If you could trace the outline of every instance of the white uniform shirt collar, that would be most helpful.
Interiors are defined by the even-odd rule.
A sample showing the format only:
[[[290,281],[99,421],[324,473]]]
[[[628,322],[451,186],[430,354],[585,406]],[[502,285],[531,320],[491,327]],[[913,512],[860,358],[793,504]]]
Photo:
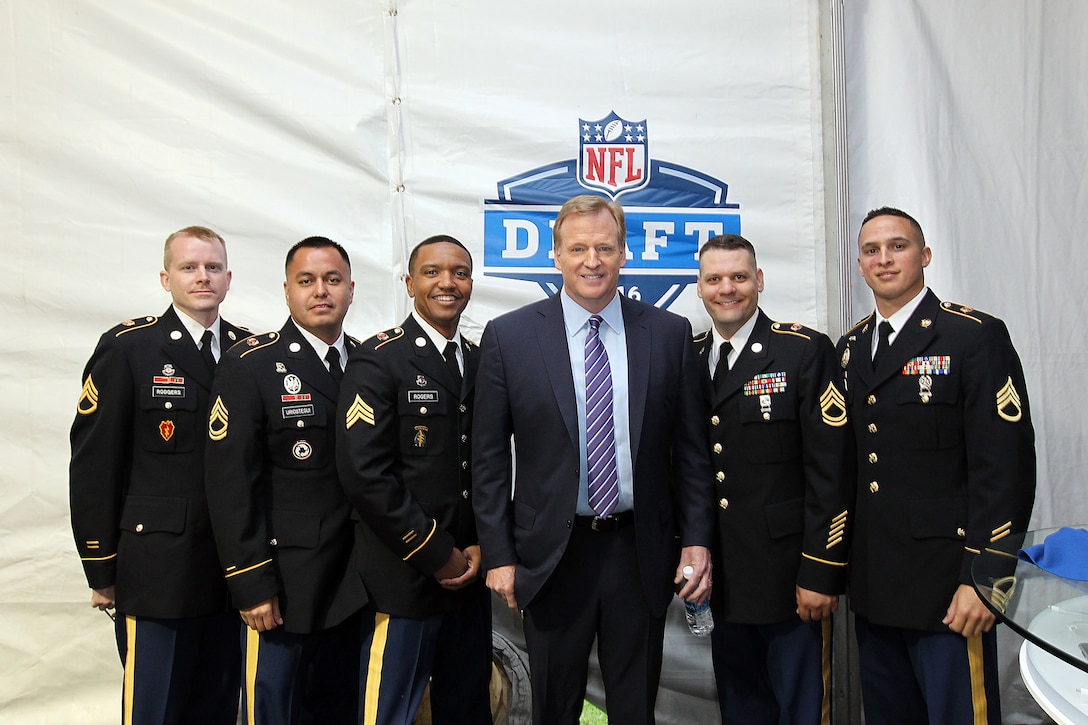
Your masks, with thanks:
[[[732,348],[729,360],[729,367],[732,368],[751,335],[754,329],[759,312],[758,308],[746,322],[745,322],[729,340]],[[709,361],[710,369],[713,374],[718,362],[721,344],[727,341],[714,326],[711,327],[714,342]]]
[[[327,365],[325,357],[330,347],[334,347],[339,352],[341,368],[345,365],[347,360],[347,353],[345,340],[345,336],[342,330],[336,341],[331,345],[321,340],[300,325],[292,318],[292,322],[305,340],[309,343],[322,361]]]
[[[442,333],[437,330],[419,314],[417,310],[413,308],[411,312],[412,316],[438,351],[444,355],[444,353],[447,343],[451,341],[456,343],[458,364],[463,372],[463,353],[461,349],[461,337],[459,329],[455,330],[454,336],[452,340],[445,337]]]
[[[878,311],[874,311],[874,323],[875,327],[870,350],[871,354],[875,354],[876,349],[879,339],[878,329],[881,322],[887,320],[891,325],[894,331],[889,335],[888,344],[892,344],[900,332],[912,316],[929,290],[925,285],[922,290],[911,300],[898,310],[889,318],[883,318]]]
[[[175,305],[172,305],[175,313],[181,322],[183,326],[193,339],[199,350],[201,345],[201,340],[206,329],[212,331],[212,350],[214,358],[218,361],[220,357],[220,352],[222,348],[220,338],[221,319],[218,313],[212,324],[209,328],[204,328],[201,324]]]

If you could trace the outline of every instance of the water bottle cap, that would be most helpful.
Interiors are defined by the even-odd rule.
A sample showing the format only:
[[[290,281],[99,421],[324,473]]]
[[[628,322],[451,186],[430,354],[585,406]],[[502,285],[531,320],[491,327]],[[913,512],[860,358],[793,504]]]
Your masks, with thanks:
[[[694,571],[692,566],[688,565],[688,566],[683,567],[682,571],[684,578],[689,578],[693,575]]]

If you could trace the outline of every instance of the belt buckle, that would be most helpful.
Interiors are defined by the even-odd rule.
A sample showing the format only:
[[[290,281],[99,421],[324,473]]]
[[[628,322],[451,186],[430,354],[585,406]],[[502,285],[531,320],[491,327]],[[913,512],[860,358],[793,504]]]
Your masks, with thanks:
[[[600,526],[606,521],[601,516],[595,515],[591,521],[590,528],[594,531],[599,532],[603,530]]]

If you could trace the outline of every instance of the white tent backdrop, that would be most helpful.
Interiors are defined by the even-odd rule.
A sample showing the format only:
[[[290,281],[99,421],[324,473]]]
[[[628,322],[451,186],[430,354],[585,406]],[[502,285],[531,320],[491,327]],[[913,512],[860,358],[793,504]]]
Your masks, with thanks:
[[[0,315],[5,320],[0,362],[2,482],[0,496],[0,721],[109,724],[119,717],[120,672],[108,619],[91,609],[67,521],[67,439],[84,363],[100,333],[122,319],[165,310],[169,298],[158,286],[162,241],[174,228],[205,223],[226,236],[234,280],[223,315],[258,331],[278,327],[286,315],[281,291],[283,255],[292,242],[315,233],[342,241],[352,255],[357,294],[346,328],[360,338],[400,321],[407,308],[400,277],[407,248],[428,234],[450,233],[467,243],[477,261],[475,297],[465,317],[473,337],[492,316],[544,294],[530,281],[489,276],[504,241],[483,235],[500,182],[580,157],[580,123],[615,115],[647,125],[646,166],[651,188],[668,176],[703,190],[729,185],[725,197],[696,210],[672,191],[631,191],[638,221],[629,267],[645,281],[690,269],[696,236],[681,231],[699,220],[738,225],[757,247],[768,282],[762,305],[772,315],[835,331],[838,291],[825,285],[837,240],[825,240],[819,14],[828,10],[808,0],[652,2],[356,2],[69,0],[0,0],[0,231],[4,246]],[[1039,525],[1088,520],[1077,474],[1084,474],[1085,333],[1080,327],[1085,252],[1073,237],[1085,215],[1084,56],[1078,35],[1088,12],[1075,2],[846,2],[853,235],[865,207],[897,203],[919,216],[936,253],[929,279],[939,294],[1004,316],[1024,357],[1040,442]],[[707,326],[690,286],[670,306]],[[868,309],[868,293],[860,284],[853,290],[855,317]],[[665,235],[658,263],[646,236]]]
[[[1086,290],[1088,257],[1082,234],[1088,226],[1088,132],[1083,122],[1088,113],[1088,56],[1084,44],[1088,5],[1079,2],[1014,0],[869,0],[846,3],[846,62],[848,82],[851,232],[855,237],[865,211],[886,204],[909,210],[921,223],[934,254],[926,280],[939,296],[987,311],[1005,319],[1024,364],[1037,440],[1039,482],[1032,528],[1088,523],[1088,339]],[[1016,678],[1016,636],[1001,629],[1004,681]],[[853,320],[872,310],[872,297],[856,272],[853,276]],[[1006,722],[1030,722],[1018,709],[1033,710],[1026,696],[1004,700]]]

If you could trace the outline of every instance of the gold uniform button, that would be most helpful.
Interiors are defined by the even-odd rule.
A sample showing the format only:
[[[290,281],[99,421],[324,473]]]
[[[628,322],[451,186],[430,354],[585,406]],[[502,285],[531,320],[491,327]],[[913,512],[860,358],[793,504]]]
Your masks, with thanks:
[[[459,412],[464,413],[466,412],[467,408],[463,403],[459,407]]]
[[[711,424],[715,426],[719,425],[720,421],[720,420],[719,416],[715,415],[711,417]]]
[[[468,438],[468,435],[466,434],[462,434],[461,437],[461,442],[463,443],[467,442]]]
[[[138,523],[135,527],[135,531],[136,533],[140,533],[144,530],[144,526],[142,523]]]
[[[716,478],[718,482],[724,482],[724,481],[726,477],[723,471],[718,471],[716,474]]]
[[[419,410],[420,415],[425,415],[428,411],[427,407],[423,406],[421,406]]]
[[[469,497],[469,492],[467,489],[462,491],[462,497],[467,500]]]
[[[872,423],[871,422],[868,426],[868,432],[872,434],[876,434],[878,431],[876,424]]]
[[[958,536],[962,538],[966,536],[965,530],[961,527],[962,528],[957,528],[956,532]]]
[[[278,541],[276,538],[272,538],[271,540],[270,538],[269,544],[272,546],[278,546]]]
[[[869,462],[872,464],[876,464],[878,461],[878,457],[876,453],[875,452],[871,452],[868,457]]]
[[[304,428],[305,426],[305,421],[301,420],[298,420],[295,425],[299,428]]]
[[[713,452],[716,454],[720,454],[722,452],[723,448],[721,444],[720,443],[716,443],[713,448]]]
[[[463,470],[467,470],[468,468],[468,462],[466,461],[462,461],[462,468]]]
[[[875,395],[870,394],[867,398],[866,401],[868,405],[874,405],[877,401],[877,399]]]
[[[729,501],[725,498],[721,498],[718,503],[719,503],[719,507],[724,510],[728,508],[729,506]]]
[[[164,404],[164,408],[168,410],[172,409],[173,405],[171,401],[166,401]]]
[[[770,420],[771,415],[767,412],[763,412],[762,416],[764,420]]]
[[[879,491],[879,485],[876,481],[872,481],[869,485],[869,488],[871,492],[875,494]]]

